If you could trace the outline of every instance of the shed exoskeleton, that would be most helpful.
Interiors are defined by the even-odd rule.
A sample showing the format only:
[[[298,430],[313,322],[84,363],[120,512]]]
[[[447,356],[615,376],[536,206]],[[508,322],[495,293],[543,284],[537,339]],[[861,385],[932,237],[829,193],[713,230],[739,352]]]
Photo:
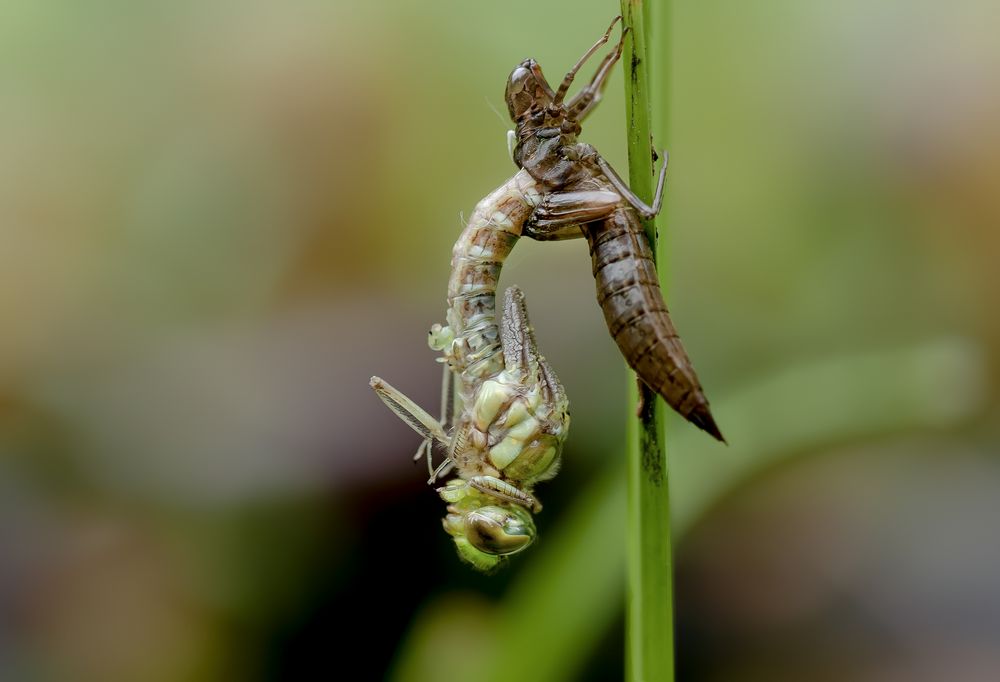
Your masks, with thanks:
[[[609,73],[622,54],[624,36],[601,62],[593,78],[568,103],[564,100],[578,70],[609,38],[618,16],[600,39],[577,62],[554,91],[546,81],[537,62],[526,58],[508,77],[505,99],[515,127],[512,157],[520,170],[478,204],[454,247],[445,325],[433,325],[428,344],[443,355],[442,417],[436,419],[382,379],[372,376],[371,386],[387,406],[423,437],[416,458],[427,456],[430,483],[455,472],[438,493],[448,505],[443,527],[452,536],[461,557],[482,570],[492,570],[507,557],[528,548],[537,537],[532,514],[541,510],[532,488],[557,473],[569,425],[568,401],[562,385],[538,350],[522,293],[516,286],[507,289],[503,316],[497,325],[495,299],[502,264],[521,235],[548,242],[585,236],[590,247],[599,301],[610,331],[626,359],[642,380],[688,420],[722,441],[696,375],[668,315],[639,218],[656,216],[661,207],[666,165],[661,169],[652,206],[643,203],[592,146],[577,141],[581,123],[599,101]],[[435,446],[447,453],[436,469],[431,462]]]
[[[612,68],[621,56],[626,30],[614,49],[601,62],[593,78],[568,102],[563,101],[576,74],[586,60],[608,40],[618,16],[605,33],[568,72],[556,90],[551,89],[535,59],[525,59],[509,75],[505,94],[508,110],[515,127],[514,162],[539,183],[543,197],[524,227],[524,235],[543,241],[585,237],[589,244],[598,297],[607,325],[623,356],[640,378],[682,416],[720,441],[725,441],[716,424],[699,381],[667,311],[653,261],[653,255],[639,219],[654,217],[661,209],[667,158],[660,171],[653,205],[643,203],[592,145],[577,142],[582,122],[598,103]]]

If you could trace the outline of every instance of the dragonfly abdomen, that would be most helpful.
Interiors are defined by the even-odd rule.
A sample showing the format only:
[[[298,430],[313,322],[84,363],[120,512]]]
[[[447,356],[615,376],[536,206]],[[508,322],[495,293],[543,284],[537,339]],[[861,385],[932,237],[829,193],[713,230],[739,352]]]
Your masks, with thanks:
[[[477,204],[453,250],[451,275],[449,281],[447,322],[454,339],[450,349],[443,349],[467,396],[484,378],[495,374],[503,369],[496,315],[496,292],[503,263],[520,237],[524,223],[540,199],[536,182],[526,171],[521,171]]]
[[[632,209],[622,205],[606,219],[583,225],[590,247],[598,300],[609,330],[629,365],[644,382],[684,417],[718,439],[724,440],[715,423],[695,371],[679,338],[664,302],[650,247],[637,217]]]

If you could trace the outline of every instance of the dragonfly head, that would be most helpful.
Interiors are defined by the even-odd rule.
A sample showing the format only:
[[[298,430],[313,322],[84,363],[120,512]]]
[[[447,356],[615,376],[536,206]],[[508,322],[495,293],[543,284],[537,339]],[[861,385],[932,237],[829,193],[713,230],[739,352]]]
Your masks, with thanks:
[[[599,48],[606,44],[615,25],[622,19],[618,15],[604,34],[578,61],[569,71],[555,90],[547,82],[538,63],[533,59],[525,59],[511,72],[506,85],[505,98],[510,116],[515,125],[517,142],[513,156],[518,167],[527,169],[537,180],[542,169],[531,167],[536,153],[551,161],[554,152],[561,155],[561,149],[575,143],[581,128],[580,124],[599,101],[611,69],[621,56],[627,29],[623,29],[621,37],[613,51],[604,58],[593,77],[576,95],[566,101],[568,91],[578,71]],[[548,184],[558,184],[549,176]]]
[[[575,141],[575,136],[581,128],[562,102],[562,95],[554,92],[546,80],[538,63],[530,58],[523,61],[511,72],[506,85],[505,98],[511,119],[515,125],[518,143],[515,152],[515,160],[520,167],[522,156],[533,153],[539,141],[534,139],[536,135],[549,139],[557,136],[562,144],[569,144]]]
[[[444,527],[453,537],[460,556],[480,570],[488,571],[497,567],[505,557],[522,551],[532,544],[536,537],[536,529],[530,512],[522,507],[512,505],[486,505],[463,511],[450,507],[451,512],[444,520]]]
[[[528,58],[521,62],[511,73],[506,84],[505,99],[511,119],[515,124],[519,124],[526,118],[537,112],[542,111],[553,101],[555,95],[544,76],[540,66],[534,59]]]

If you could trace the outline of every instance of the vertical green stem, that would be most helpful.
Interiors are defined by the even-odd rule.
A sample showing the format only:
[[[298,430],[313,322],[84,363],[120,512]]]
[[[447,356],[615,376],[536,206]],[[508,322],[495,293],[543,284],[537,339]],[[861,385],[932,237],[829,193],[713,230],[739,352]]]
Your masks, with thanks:
[[[674,679],[673,593],[669,484],[665,444],[663,401],[630,373],[629,453],[628,460],[628,562],[626,671],[629,680],[670,681]],[[631,29],[623,47],[630,187],[645,201],[652,200],[653,170],[651,139],[650,87],[651,55],[649,38],[652,25],[651,8],[640,0],[621,0],[624,27]],[[654,221],[650,220],[643,224],[654,253],[661,261]],[[666,85],[665,59],[659,62],[661,89]],[[660,92],[659,103],[666,104],[668,94]],[[661,5],[656,11],[666,13],[670,8]],[[660,49],[659,54],[666,57],[666,49]],[[667,142],[660,137],[658,145]]]

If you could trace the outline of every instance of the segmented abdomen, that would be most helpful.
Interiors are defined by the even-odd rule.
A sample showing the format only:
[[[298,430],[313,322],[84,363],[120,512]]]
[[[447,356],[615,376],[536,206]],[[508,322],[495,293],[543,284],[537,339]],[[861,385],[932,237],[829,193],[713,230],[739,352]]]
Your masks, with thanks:
[[[524,170],[515,174],[503,185],[479,202],[453,249],[451,276],[449,280],[447,321],[455,340],[444,350],[451,367],[458,374],[460,389],[467,397],[479,382],[503,370],[504,366],[496,317],[496,292],[502,264],[521,235],[524,222],[541,199],[536,181]]]
[[[607,219],[582,225],[590,247],[598,300],[610,332],[627,362],[643,381],[684,417],[720,440],[722,436],[715,423],[694,369],[679,339],[664,302],[650,248],[637,216],[630,208],[621,206]]]

